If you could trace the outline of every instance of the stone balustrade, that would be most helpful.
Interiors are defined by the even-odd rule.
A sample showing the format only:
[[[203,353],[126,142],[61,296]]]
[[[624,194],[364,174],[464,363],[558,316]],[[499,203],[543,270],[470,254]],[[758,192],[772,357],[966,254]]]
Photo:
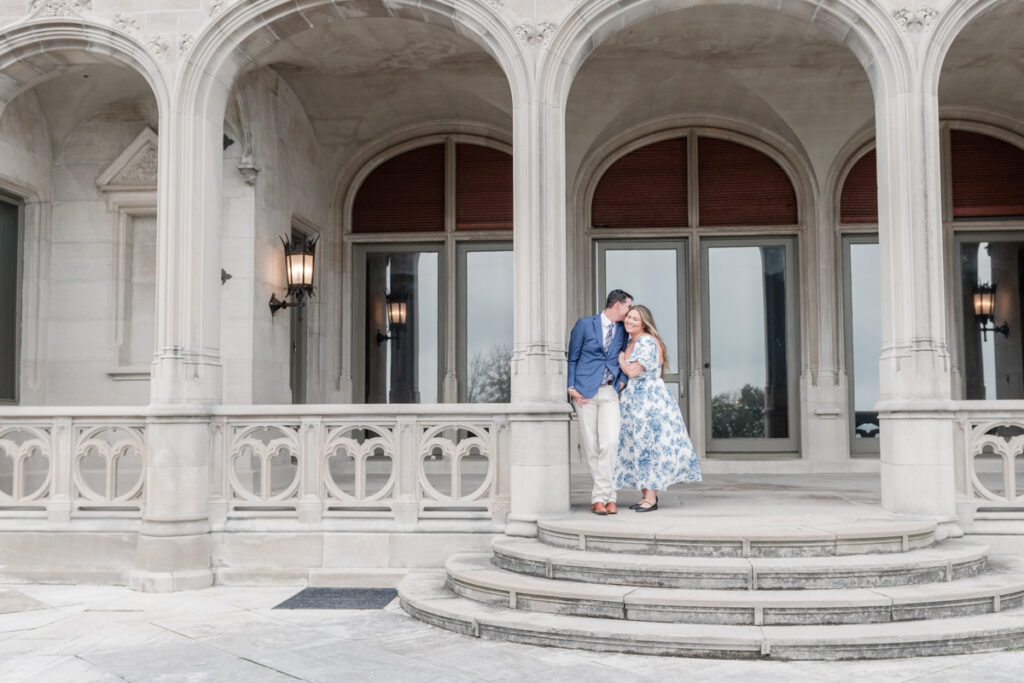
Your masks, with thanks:
[[[5,408],[0,413],[0,517],[46,517],[57,522],[99,516],[140,517],[144,499],[145,417],[139,410],[103,409],[66,409],[58,410]]]
[[[374,520],[389,519],[407,526],[423,519],[487,518],[501,525],[508,511],[508,407],[495,405],[441,405],[423,406],[247,406],[237,410],[226,406],[211,421],[215,461],[212,471],[212,500],[225,519],[292,517],[305,523],[333,517]]]
[[[291,518],[307,523],[333,517],[379,521],[386,518],[407,527],[425,519],[484,519],[503,525],[509,507],[508,446],[508,405],[363,406],[267,406],[221,407],[195,418],[209,422],[211,443],[210,498],[212,520]],[[145,501],[146,422],[157,418],[143,408],[0,408],[0,517],[38,516],[63,521],[92,516],[141,516]]]
[[[1024,401],[959,401],[956,416],[960,437],[956,453],[959,516],[969,523],[980,516],[995,516],[1010,520],[1024,520]]]

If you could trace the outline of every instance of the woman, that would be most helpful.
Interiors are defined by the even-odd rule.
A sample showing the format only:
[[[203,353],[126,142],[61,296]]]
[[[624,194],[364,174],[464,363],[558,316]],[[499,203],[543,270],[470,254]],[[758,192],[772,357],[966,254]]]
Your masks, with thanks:
[[[657,493],[675,483],[701,481],[701,472],[678,405],[662,378],[665,364],[666,348],[656,329],[651,312],[643,305],[634,305],[625,317],[624,324],[631,341],[626,350],[619,353],[619,366],[630,379],[620,396],[621,424],[619,450],[615,468],[614,482],[617,488],[636,487],[642,491],[643,499],[630,507],[639,513],[658,509]]]

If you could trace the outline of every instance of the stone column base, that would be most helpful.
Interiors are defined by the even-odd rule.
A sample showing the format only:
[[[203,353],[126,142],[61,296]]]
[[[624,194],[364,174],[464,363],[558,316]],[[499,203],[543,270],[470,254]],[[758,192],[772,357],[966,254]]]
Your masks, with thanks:
[[[204,522],[181,523],[184,528],[174,529],[171,523],[150,523],[144,523],[138,538],[135,566],[129,576],[129,586],[133,589],[145,592],[168,592],[199,589],[214,585],[214,576],[211,565],[211,552],[210,535]],[[203,526],[203,531],[195,533],[195,526]]]
[[[195,570],[188,570],[176,572],[156,572],[133,570],[129,576],[129,587],[134,590],[142,592],[159,593],[166,593],[187,590],[196,590],[212,586],[214,582],[214,575],[211,568]]]
[[[893,513],[933,517],[943,522],[956,519],[956,493],[954,455],[954,425],[951,411],[942,406],[919,405],[895,407],[891,405],[880,411],[881,463],[881,494],[883,507]]]
[[[538,536],[537,519],[536,515],[522,514],[509,514],[505,532],[509,536],[526,537],[534,537]]]

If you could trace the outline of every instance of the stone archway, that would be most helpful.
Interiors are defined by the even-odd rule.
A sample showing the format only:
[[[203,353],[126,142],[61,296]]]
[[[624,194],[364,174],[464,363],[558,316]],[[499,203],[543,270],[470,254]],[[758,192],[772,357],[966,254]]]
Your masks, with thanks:
[[[215,405],[223,401],[219,296],[221,253],[219,218],[222,198],[222,160],[220,154],[224,117],[234,87],[250,73],[281,84],[281,92],[290,91],[288,107],[302,101],[307,85],[266,67],[301,43],[304,35],[323,35],[347,22],[370,21],[405,23],[451,34],[451,44],[472,44],[494,61],[511,88],[513,102],[522,100],[529,77],[510,30],[492,14],[472,3],[332,2],[325,0],[302,0],[298,2],[240,3],[225,10],[197,37],[175,87],[177,107],[165,131],[173,146],[170,175],[161,196],[162,224],[167,226],[158,306],[157,345],[152,396],[154,406]],[[209,534],[205,521],[208,502],[208,476],[211,455],[204,425],[168,418],[151,423],[148,433],[156,455],[148,468],[154,481],[167,481],[168,494],[149,506],[139,542],[139,561],[132,585],[164,591],[209,582]],[[305,138],[314,125],[307,119],[298,123]],[[165,550],[171,544],[179,549],[173,558]],[[330,204],[329,196],[322,203],[325,210]],[[191,484],[180,486],[183,476]],[[251,141],[258,153],[259,140]],[[407,67],[390,63],[390,69]],[[329,170],[323,177],[335,178]]]

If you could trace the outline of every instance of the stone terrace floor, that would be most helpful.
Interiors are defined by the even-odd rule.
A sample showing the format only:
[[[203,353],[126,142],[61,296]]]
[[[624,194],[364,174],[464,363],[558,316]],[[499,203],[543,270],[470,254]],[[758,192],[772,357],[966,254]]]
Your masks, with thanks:
[[[137,593],[122,587],[0,584],[0,681],[220,681],[417,681],[630,681],[877,681],[982,681],[994,683],[1024,680],[1024,651],[927,658],[857,662],[726,661],[604,654],[483,641],[435,628],[410,618],[393,602],[383,609],[361,610],[272,609],[301,589],[297,587],[225,587],[163,595]],[[807,521],[826,513],[831,520],[885,516],[878,506],[877,475],[713,476],[706,483],[674,489],[661,497],[662,510],[641,516],[626,509],[608,522],[632,525],[657,517],[659,523],[747,518]],[[573,477],[574,515],[587,515],[589,480],[583,473]],[[623,508],[634,500],[632,492],[621,492]]]

